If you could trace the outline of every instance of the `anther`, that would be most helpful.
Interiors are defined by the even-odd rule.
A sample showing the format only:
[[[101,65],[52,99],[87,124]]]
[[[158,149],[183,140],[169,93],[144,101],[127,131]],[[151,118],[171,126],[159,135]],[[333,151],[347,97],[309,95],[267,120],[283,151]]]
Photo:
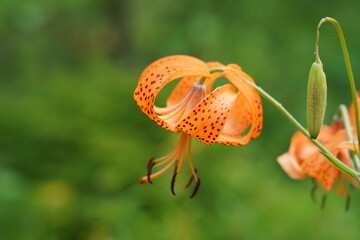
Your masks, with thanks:
[[[172,177],[171,184],[171,191],[173,195],[176,195],[174,190],[175,182],[177,174],[177,173],[175,170],[174,173]]]
[[[153,157],[152,156],[149,160],[147,168],[147,179],[150,184],[153,184],[152,180],[151,182],[151,177],[150,177],[152,173],[152,170],[155,164],[154,160],[156,159]]]
[[[194,178],[194,176],[192,175],[189,180],[185,187],[188,188],[191,184]],[[197,172],[197,168],[194,169],[195,175]]]
[[[319,187],[319,186],[317,182],[314,178],[312,178],[313,188],[312,186],[311,193],[311,198],[314,204],[315,202],[316,204],[316,197],[315,195],[316,191]]]
[[[321,207],[321,209],[324,209],[326,202],[327,198],[327,194],[325,193],[322,198]]]
[[[197,182],[192,194],[191,194],[190,198],[193,198],[196,194],[197,193],[200,186],[200,178],[197,178],[198,181]]]
[[[348,211],[350,206],[350,199],[351,201],[349,194],[346,198],[345,212],[346,211]]]

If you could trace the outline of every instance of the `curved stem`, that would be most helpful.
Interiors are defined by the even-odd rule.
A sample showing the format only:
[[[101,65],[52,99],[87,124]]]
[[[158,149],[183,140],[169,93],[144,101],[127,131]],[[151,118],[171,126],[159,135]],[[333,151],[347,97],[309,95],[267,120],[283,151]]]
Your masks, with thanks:
[[[301,132],[316,146],[320,149],[322,154],[334,165],[340,170],[350,175],[359,181],[360,181],[360,173],[359,173],[353,169],[350,168],[338,159],[331,153],[319,142],[315,139],[311,138],[309,133],[281,104],[260,87],[250,81],[246,79],[242,79],[258,91],[260,95],[264,98],[269,102],[285,116],[297,129]],[[225,70],[222,68],[215,68],[210,70],[210,73],[217,72],[222,72]]]
[[[225,70],[222,68],[213,68],[209,70],[210,75],[211,74],[217,72],[222,72]],[[201,85],[204,84],[204,83],[206,79],[206,77],[201,77],[198,81],[197,83]]]
[[[346,67],[348,75],[351,91],[354,105],[355,109],[356,127],[357,131],[357,136],[360,136],[360,130],[359,113],[357,97],[356,88],[355,82],[353,74],[350,60],[348,52],[344,35],[340,25],[335,19],[328,17],[324,17],[326,18],[321,19],[318,25],[317,30],[316,39],[315,54],[318,55],[319,51],[319,31],[322,24],[326,22],[330,22],[335,28],[337,32],[342,50]],[[360,148],[360,140],[359,142],[359,150]]]

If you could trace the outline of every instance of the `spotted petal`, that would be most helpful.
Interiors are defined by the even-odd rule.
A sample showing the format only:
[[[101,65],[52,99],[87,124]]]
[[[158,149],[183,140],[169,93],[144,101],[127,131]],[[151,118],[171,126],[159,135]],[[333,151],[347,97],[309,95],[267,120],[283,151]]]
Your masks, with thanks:
[[[235,100],[237,95],[234,87],[230,84],[226,84],[216,89],[206,96],[201,103],[198,104],[188,116],[186,116],[182,122],[180,122],[177,128],[186,133],[201,140],[203,142],[209,145],[215,142],[219,136],[225,124],[227,118],[229,114],[231,108]]]
[[[234,146],[247,144],[252,139],[257,137],[261,133],[262,127],[262,119],[263,117],[261,101],[259,96],[255,89],[254,89],[243,80],[246,79],[252,82],[254,81],[246,74],[242,72],[239,66],[232,64],[226,67],[223,75],[237,88],[239,93],[230,113],[229,119],[226,124],[217,142],[221,144]],[[249,131],[244,135],[239,135],[248,128],[250,127]]]
[[[319,150],[299,131],[297,131],[291,139],[289,151],[283,154],[276,159],[282,168],[291,178],[296,179],[302,179],[306,177],[301,167],[301,163],[315,152]]]
[[[145,75],[151,74],[155,69],[160,68],[165,66],[176,65],[187,64],[200,67],[201,68],[206,68],[206,64],[204,62],[197,58],[185,55],[171,55],[173,56],[169,56],[161,58],[155,61],[145,68],[141,75],[140,76],[138,82],[139,82],[144,79],[145,79]]]
[[[188,76],[199,76],[210,77],[209,71],[207,69],[207,65],[199,60],[195,58],[184,56],[173,56],[167,61],[165,57],[160,64],[159,60],[155,62],[156,64],[151,67],[148,67],[145,71],[141,76],[139,80],[138,85],[134,93],[134,97],[138,105],[143,112],[151,119],[158,124],[164,128],[174,132],[179,132],[178,130],[172,127],[164,120],[160,118],[157,115],[154,110],[154,105],[155,99],[160,90],[167,84],[171,81],[181,77]],[[172,59],[176,57],[176,60]]]
[[[340,173],[340,172],[335,166],[331,164],[329,160],[325,158],[322,154],[315,153],[303,162],[302,166],[304,173],[316,179],[323,185],[325,189],[329,190],[331,189]],[[348,153],[337,147],[342,141],[346,140],[347,136],[345,130],[339,130],[333,137],[332,135],[331,141],[327,144],[325,146],[333,155],[346,162],[345,164],[349,164],[350,162],[349,158]],[[341,153],[342,157],[339,156]]]

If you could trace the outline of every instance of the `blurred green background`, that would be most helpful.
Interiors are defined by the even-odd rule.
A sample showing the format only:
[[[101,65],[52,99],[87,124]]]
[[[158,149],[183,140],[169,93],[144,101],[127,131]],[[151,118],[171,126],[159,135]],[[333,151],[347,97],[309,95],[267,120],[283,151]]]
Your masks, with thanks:
[[[311,180],[297,181],[289,179],[276,163],[276,157],[287,151],[290,138],[295,130],[272,106],[264,102],[264,129],[261,137],[242,147],[208,146],[194,140],[192,155],[202,180],[202,185],[195,199],[188,199],[191,190],[182,188],[190,173],[184,168],[176,186],[177,196],[172,196],[169,189],[171,173],[162,176],[152,185],[137,183],[138,177],[145,175],[148,157],[165,155],[174,147],[179,137],[161,128],[148,119],[137,107],[132,96],[140,73],[151,62],[166,55],[179,54],[191,55],[207,61],[219,61],[225,64],[237,63],[302,122],[305,123],[305,97],[308,72],[313,59],[316,26],[322,17],[331,16],[339,20],[345,32],[356,79],[360,65],[360,31],[357,24],[360,20],[360,1],[297,1],[275,0],[271,1],[199,0],[29,0],[0,0],[0,240],[73,239],[106,240],[125,239],[359,239],[360,193],[353,189],[351,211],[345,212],[345,200],[332,192],[324,210],[310,201]],[[339,103],[349,104],[351,100],[345,69],[335,29],[326,23],[321,30],[320,53],[329,82],[328,105],[326,120],[328,124]]]

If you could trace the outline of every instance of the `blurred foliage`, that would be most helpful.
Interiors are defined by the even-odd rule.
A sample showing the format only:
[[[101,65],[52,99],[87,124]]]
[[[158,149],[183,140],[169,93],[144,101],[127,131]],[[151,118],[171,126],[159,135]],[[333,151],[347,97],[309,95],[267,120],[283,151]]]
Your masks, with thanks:
[[[189,54],[207,61],[240,64],[259,84],[287,107],[301,122],[305,122],[305,99],[307,75],[313,59],[315,32],[318,21],[325,16],[334,17],[341,23],[346,36],[356,79],[359,67],[360,32],[355,23],[360,21],[360,3],[356,1],[290,1],[178,0],[108,0],[104,1],[66,0],[0,0],[0,239],[19,239],[23,240],[44,239],[52,240],[69,239],[107,240],[118,239],[358,239],[360,191],[352,191],[352,205],[349,212],[344,212],[345,200],[332,193],[324,210],[312,203],[309,194],[311,186],[310,180],[297,182],[289,179],[276,162],[276,157],[286,151],[294,129],[275,109],[265,102],[265,121],[262,136],[247,146],[235,148],[216,145],[209,147],[195,141],[193,148],[193,156],[203,182],[198,195],[193,199],[188,199],[190,192],[181,188],[188,175],[179,178],[176,198],[169,191],[170,175],[163,176],[152,186],[138,184],[137,179],[145,174],[147,161],[151,155],[160,156],[166,154],[176,144],[177,136],[158,127],[139,111],[132,96],[140,72],[151,62],[163,56],[174,54]],[[329,82],[328,107],[326,120],[329,124],[339,103],[349,104],[351,99],[344,64],[335,31],[330,25],[321,28],[320,53]]]

